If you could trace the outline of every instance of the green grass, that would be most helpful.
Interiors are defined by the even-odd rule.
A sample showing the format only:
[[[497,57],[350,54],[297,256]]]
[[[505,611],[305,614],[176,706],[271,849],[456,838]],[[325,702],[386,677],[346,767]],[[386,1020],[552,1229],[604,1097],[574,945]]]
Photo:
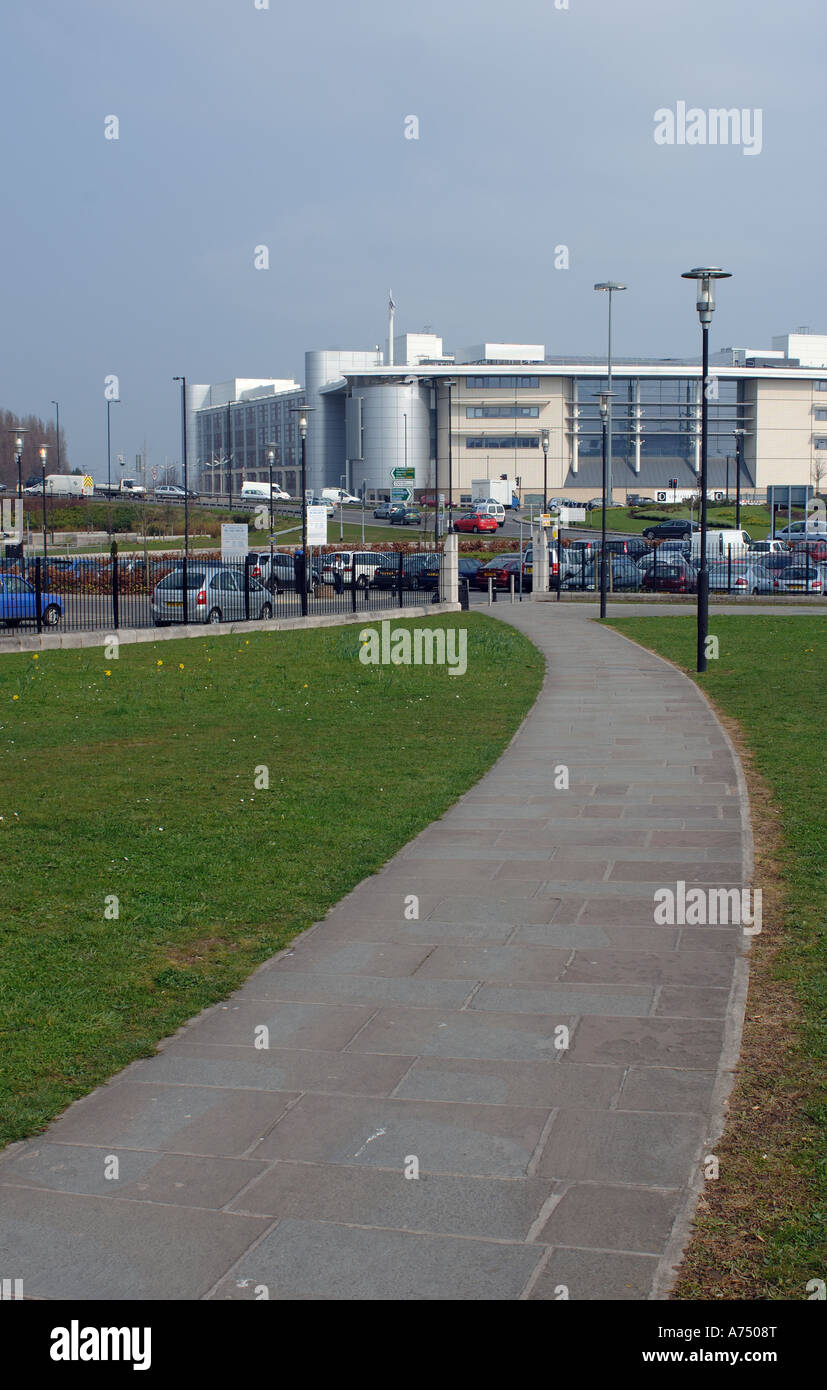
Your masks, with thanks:
[[[689,671],[722,711],[737,720],[756,769],[770,790],[771,802],[753,807],[759,829],[764,815],[781,827],[780,882],[782,909],[778,949],[765,967],[757,954],[746,1027],[752,1028],[751,1015],[766,1015],[769,1030],[771,1009],[762,1002],[779,985],[792,991],[800,1017],[794,1026],[779,1018],[782,1034],[777,1046],[766,1048],[759,1068],[741,1078],[744,1094],[753,1093],[743,1115],[767,1108],[784,1116],[780,1132],[731,1134],[731,1161],[739,1171],[742,1228],[759,1232],[754,1272],[749,1252],[741,1251],[731,1267],[737,1277],[752,1281],[751,1291],[741,1297],[804,1297],[806,1279],[823,1278],[827,1262],[827,1152],[824,1147],[827,1100],[822,1084],[827,1060],[827,791],[822,746],[827,717],[824,676],[827,665],[827,627],[823,619],[806,616],[726,616],[711,612],[709,629],[719,640],[719,656],[701,677],[693,673],[696,633],[693,619],[673,617],[613,619],[611,625]],[[736,1231],[712,1216],[700,1221],[701,1241],[721,1242],[718,1263]],[[784,1209],[784,1189],[803,1193],[798,1210]],[[682,1296],[710,1296],[709,1292],[692,1292],[689,1285]],[[761,1036],[749,1048],[760,1050]]]
[[[107,660],[103,648],[5,656],[0,664],[0,745],[2,753],[0,892],[4,906],[0,934],[0,1144],[35,1133],[69,1103],[142,1054],[208,1004],[221,998],[448,807],[499,755],[536,697],[545,667],[540,653],[514,628],[465,612],[410,624],[468,629],[468,674],[451,677],[446,667],[381,667],[359,662],[359,626],[303,632],[263,633],[122,646],[119,660]],[[270,789],[255,790],[255,768],[268,766]],[[119,898],[119,919],[104,917],[108,896]]]
[[[698,506],[691,513],[688,505],[655,505],[650,507],[633,509],[637,515],[625,508],[606,509],[607,525],[608,530],[638,534],[659,520],[690,519],[690,514],[695,521],[699,521]],[[764,539],[769,535],[771,520],[769,512],[765,506],[741,506],[741,528],[747,531],[753,540]],[[736,515],[735,505],[708,505],[708,523],[710,527],[734,527]],[[585,526],[600,531],[602,523],[602,510],[598,508],[587,514]],[[793,520],[802,517],[803,513],[793,511]],[[778,524],[786,524],[786,513],[783,522]]]

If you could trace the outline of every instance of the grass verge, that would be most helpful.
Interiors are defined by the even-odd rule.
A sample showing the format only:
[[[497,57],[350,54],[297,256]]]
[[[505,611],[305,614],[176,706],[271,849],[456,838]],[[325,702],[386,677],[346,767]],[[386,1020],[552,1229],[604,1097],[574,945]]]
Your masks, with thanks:
[[[205,1006],[220,999],[440,814],[492,765],[537,697],[545,666],[539,652],[516,630],[482,616],[465,613],[395,624],[467,628],[467,675],[451,676],[447,666],[366,666],[359,661],[359,627],[214,637],[121,647],[119,660],[106,660],[103,648],[5,656],[0,663],[0,730],[4,773],[0,795],[0,880],[5,924],[0,931],[0,1144],[38,1132],[66,1105],[154,1046]],[[269,789],[256,788],[257,769],[268,768]]]
[[[749,786],[756,855],[755,883],[764,893],[763,933],[752,941],[750,983],[740,1064],[729,1107],[726,1130],[715,1151],[720,1160],[720,1180],[707,1184],[696,1214],[695,1229],[673,1297],[681,1299],[802,1299],[809,1279],[824,1279],[827,1266],[827,1181],[825,1063],[827,872],[827,794],[819,738],[825,726],[824,668],[827,655],[827,630],[823,618],[718,615],[711,613],[711,630],[719,640],[719,656],[701,677],[694,672],[695,623],[686,617],[612,619],[612,626],[686,670],[714,702],[737,745]]]

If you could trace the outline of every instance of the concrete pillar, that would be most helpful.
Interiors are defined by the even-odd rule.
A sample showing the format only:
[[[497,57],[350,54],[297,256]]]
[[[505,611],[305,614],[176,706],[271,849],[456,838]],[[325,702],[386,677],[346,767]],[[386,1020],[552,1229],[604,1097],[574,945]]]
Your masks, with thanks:
[[[532,536],[532,600],[549,591],[549,562],[547,536],[546,530],[538,524],[533,524],[531,528]]]
[[[458,546],[458,534],[451,532],[446,535],[444,541],[442,597],[444,601],[458,603],[459,599]]]

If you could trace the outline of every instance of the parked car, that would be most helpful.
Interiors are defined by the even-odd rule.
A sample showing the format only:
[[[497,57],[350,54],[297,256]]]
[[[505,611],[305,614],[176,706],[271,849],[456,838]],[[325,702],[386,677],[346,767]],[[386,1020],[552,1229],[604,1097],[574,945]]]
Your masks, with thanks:
[[[646,592],[687,593],[695,592],[697,587],[697,570],[690,561],[670,556],[663,562],[657,562],[653,559],[652,563],[641,570],[641,591]]]
[[[484,501],[479,501],[475,503],[473,508],[477,513],[494,519],[498,527],[503,527],[505,520],[505,508],[501,503],[489,498]]]
[[[37,595],[33,584],[19,576],[3,572],[0,576],[0,622],[7,626],[13,626],[25,621],[37,621]],[[51,592],[43,591],[40,596],[40,610],[42,622],[49,627],[58,626],[63,612],[60,598]]]
[[[473,588],[488,591],[489,579],[493,580],[493,586],[497,589],[510,589],[512,576],[513,576],[515,590],[519,590],[520,572],[520,558],[518,554],[496,556],[480,567],[476,574],[470,582]]]
[[[685,519],[674,519],[655,524],[646,528],[642,532],[642,536],[648,540],[682,539],[689,536],[694,532],[700,532],[699,523]]]
[[[813,517],[808,525],[803,519],[791,523],[786,526],[775,531],[775,538],[787,541],[806,538],[821,539],[827,539],[824,529],[819,527],[816,521]]]
[[[761,557],[760,562],[763,568],[772,574],[786,569],[794,564],[794,558],[792,552],[786,548],[777,552],[772,552]]]
[[[191,565],[187,573],[187,621],[191,623],[216,623],[244,619],[246,615],[244,576],[240,569],[216,565],[197,566]],[[153,623],[157,626],[184,621],[184,573],[182,567],[176,567],[161,580],[154,589],[151,600]],[[249,575],[249,606],[251,618],[266,619],[272,616],[272,605],[268,591],[259,580]]]
[[[296,589],[294,557],[292,553],[274,551],[272,555],[272,565],[270,551],[249,553],[251,579],[261,583],[272,594]],[[321,581],[318,559],[314,556],[312,564],[312,574],[308,588],[309,592],[314,593]]]
[[[420,589],[433,590],[439,587],[441,555],[438,551],[426,553],[403,554],[402,581],[402,589],[415,591]],[[393,589],[399,584],[399,553],[383,557],[383,563],[375,569],[370,587],[378,589]]]
[[[391,514],[389,518],[391,525],[421,525],[421,515],[417,509],[405,506],[395,510]]]
[[[498,524],[496,518],[481,511],[474,510],[464,513],[454,520],[453,526],[454,532],[468,532],[476,534],[482,532],[496,532]]]
[[[462,555],[458,557],[458,574],[460,579],[469,579],[480,569],[482,562],[472,557]]]
[[[808,538],[793,541],[791,547],[793,557],[800,563],[804,561],[806,556],[809,556],[810,560],[818,564],[824,563],[827,559],[827,539],[823,539],[807,537]]]
[[[824,593],[824,579],[818,567],[814,565],[792,565],[787,568],[776,573],[773,578],[773,592],[779,593],[802,592],[820,594]]]
[[[709,565],[709,591],[756,594],[773,592],[773,579],[762,564],[734,559],[730,562],[718,560]]]
[[[352,582],[354,570],[356,586],[360,588],[368,588],[377,568],[387,561],[387,554],[361,551],[359,552],[331,552],[319,557],[319,572],[322,583],[334,583],[336,574],[340,575],[344,584],[349,586]]]
[[[533,586],[533,546],[527,546],[523,554],[523,590],[530,590]],[[549,582],[551,587],[556,587],[558,576],[558,570],[560,562],[557,548],[550,544],[548,548],[549,562]]]
[[[639,536],[631,536],[627,537],[607,539],[606,548],[607,553],[628,555],[634,559],[651,555],[651,547]]]
[[[637,507],[655,505],[652,497],[635,493],[627,494],[626,503],[628,507]]]
[[[787,548],[785,543],[777,539],[771,540],[752,541],[748,549],[749,556],[762,558],[771,554],[784,554]]]

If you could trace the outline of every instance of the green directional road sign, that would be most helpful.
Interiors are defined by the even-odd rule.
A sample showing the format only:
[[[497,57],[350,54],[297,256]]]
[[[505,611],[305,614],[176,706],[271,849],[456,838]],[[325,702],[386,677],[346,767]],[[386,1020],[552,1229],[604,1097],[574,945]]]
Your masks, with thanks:
[[[391,476],[394,481],[399,482],[415,482],[415,468],[411,466],[398,466],[391,469]]]
[[[391,488],[391,501],[396,502],[401,502],[406,504],[411,502],[413,498],[413,493],[410,488],[403,486],[395,486]]]

